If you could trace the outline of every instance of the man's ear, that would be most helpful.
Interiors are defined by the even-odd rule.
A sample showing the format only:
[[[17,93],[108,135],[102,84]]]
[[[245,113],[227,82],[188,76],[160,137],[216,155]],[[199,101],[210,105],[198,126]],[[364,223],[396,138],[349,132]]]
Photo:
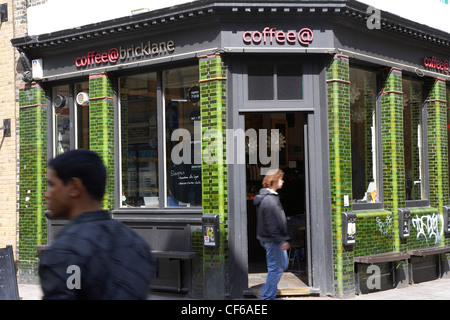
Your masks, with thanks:
[[[84,193],[85,192],[85,188],[81,180],[81,179],[73,177],[68,181],[69,191],[69,195],[73,197],[78,197]]]

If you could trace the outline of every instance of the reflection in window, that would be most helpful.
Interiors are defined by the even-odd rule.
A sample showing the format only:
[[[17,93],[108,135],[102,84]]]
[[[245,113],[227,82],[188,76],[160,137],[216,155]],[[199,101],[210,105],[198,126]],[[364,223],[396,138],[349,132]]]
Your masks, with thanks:
[[[276,65],[268,63],[269,64],[248,64],[248,99],[251,100],[299,100],[303,99],[303,73],[301,64],[276,64]]]
[[[403,119],[404,141],[404,149],[406,200],[421,200],[426,198],[425,195],[423,181],[423,162],[422,149],[423,145],[422,128],[423,87],[421,82],[417,81],[403,79]]]
[[[69,89],[69,85],[64,85],[62,86],[57,86],[52,88],[53,105],[55,117],[55,137],[56,145],[55,156],[59,155],[70,150],[70,140],[71,134],[70,130],[71,128],[70,124]]]
[[[77,128],[77,149],[89,149],[89,82],[83,82],[85,83],[76,84],[74,94],[76,98],[76,102]]]
[[[158,147],[157,124],[157,88],[156,73],[146,74],[120,78],[121,135],[122,151],[122,205],[134,207],[159,207],[158,172]]]
[[[377,147],[376,102],[377,85],[376,78],[376,73],[355,68],[350,68],[350,104],[351,126],[351,144],[352,166],[352,188],[353,201],[357,203],[372,203],[380,201],[379,196],[378,172],[376,145]]]
[[[249,100],[274,100],[274,80],[273,76],[274,70],[274,65],[270,64],[256,64],[248,66],[248,72]]]
[[[55,126],[54,138],[55,144],[55,156],[68,151],[73,147],[77,149],[89,149],[89,82],[84,82],[73,85],[66,85],[56,86],[52,88],[52,104],[54,112]],[[85,93],[84,99],[77,100],[77,95],[82,92]],[[74,110],[73,104],[77,105]],[[71,96],[73,92],[74,96]]]
[[[183,206],[201,206],[201,198],[202,194],[201,181],[201,162],[200,160],[201,144],[199,128],[200,115],[198,77],[198,66],[167,70],[163,75],[164,97],[165,105],[167,180],[167,197],[166,206],[170,207]],[[183,136],[176,141],[172,141],[172,136],[175,131],[182,133],[176,136]],[[174,158],[183,159],[182,163]],[[180,146],[188,146],[185,148],[180,148]]]
[[[278,100],[298,100],[303,99],[302,66],[297,64],[278,64],[277,67],[277,74]]]

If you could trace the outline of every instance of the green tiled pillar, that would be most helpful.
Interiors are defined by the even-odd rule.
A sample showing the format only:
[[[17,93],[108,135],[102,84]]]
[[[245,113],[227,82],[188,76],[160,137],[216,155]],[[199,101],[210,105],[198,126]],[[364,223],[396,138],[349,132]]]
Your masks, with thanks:
[[[445,80],[438,78],[427,84],[427,89],[428,95],[426,99],[427,111],[428,150],[429,180],[429,198],[431,206],[438,209],[441,216],[443,215],[443,206],[447,204],[449,191],[448,170],[448,156],[447,123],[446,89]],[[441,244],[445,246],[445,235],[441,239]]]
[[[350,246],[344,246],[342,238],[342,223],[341,214],[346,211],[350,211],[352,207],[344,207],[344,196],[348,196],[351,201],[352,197],[351,138],[350,103],[349,58],[342,55],[335,55],[332,60],[327,69],[328,114],[329,128],[329,139],[331,190],[332,224],[333,238],[334,271],[335,285],[335,294],[340,297],[346,297],[354,295],[354,281],[353,248]]]
[[[384,69],[382,73],[382,88],[381,105],[382,119],[381,123],[382,137],[383,181],[383,196],[384,208],[393,213],[393,222],[394,240],[393,247],[395,251],[400,251],[400,243],[398,229],[398,209],[405,207],[406,196],[405,189],[405,178],[403,134],[403,103],[402,80],[402,71],[393,67],[392,69]]]
[[[44,197],[47,185],[47,112],[45,91],[39,86],[35,84],[22,87],[19,92],[20,142],[20,163],[19,174],[20,178],[19,187],[19,245],[18,249],[19,259],[19,277],[26,280],[35,278],[34,273],[36,269],[38,260],[35,247],[41,245],[46,244],[47,238],[47,231],[46,218],[44,214],[46,207],[46,201]]]
[[[113,82],[107,73],[100,73],[89,75],[89,111],[90,149],[96,152],[102,157],[106,167],[108,177],[105,196],[103,200],[103,208],[111,211],[114,207],[114,129]]]
[[[200,107],[201,115],[202,139],[202,207],[203,214],[219,214],[220,220],[220,244],[219,248],[204,247],[203,254],[204,297],[211,299],[224,299],[227,290],[228,238],[227,170],[226,161],[226,67],[223,55],[215,55],[200,58],[199,64],[201,95]]]

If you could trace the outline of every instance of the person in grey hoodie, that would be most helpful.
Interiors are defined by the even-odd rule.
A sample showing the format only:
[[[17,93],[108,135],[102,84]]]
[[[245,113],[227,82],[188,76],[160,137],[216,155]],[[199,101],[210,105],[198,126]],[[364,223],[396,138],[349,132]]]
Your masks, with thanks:
[[[275,192],[283,186],[283,172],[278,169],[268,171],[263,181],[263,187],[258,195],[253,199],[257,210],[257,238],[266,251],[266,257],[268,273],[265,283],[258,296],[265,300],[273,300],[276,296],[278,283],[281,278],[282,274],[288,265],[288,260],[286,251],[291,247],[289,243],[290,237],[288,231],[286,217],[277,192]]]

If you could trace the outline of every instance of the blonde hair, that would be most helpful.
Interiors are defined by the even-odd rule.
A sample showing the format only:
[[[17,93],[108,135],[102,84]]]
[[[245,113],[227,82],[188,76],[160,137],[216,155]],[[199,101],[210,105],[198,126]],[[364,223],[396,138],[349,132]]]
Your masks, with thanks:
[[[263,180],[262,185],[263,188],[271,188],[274,182],[278,180],[278,179],[282,179],[284,175],[284,172],[279,169],[271,169],[273,170],[269,170]]]

